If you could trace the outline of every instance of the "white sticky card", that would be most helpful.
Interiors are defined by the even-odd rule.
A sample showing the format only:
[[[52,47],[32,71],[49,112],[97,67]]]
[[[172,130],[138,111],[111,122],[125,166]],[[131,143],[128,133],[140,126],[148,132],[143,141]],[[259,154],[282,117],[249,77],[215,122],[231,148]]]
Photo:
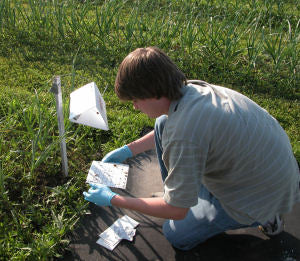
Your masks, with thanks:
[[[127,240],[132,241],[134,236],[135,236],[136,230],[135,228],[139,223],[133,219],[126,215],[121,218],[120,218],[116,221],[108,228],[103,232],[100,234],[100,238],[97,241],[97,243],[105,247],[110,250],[113,250],[123,238]]]
[[[134,229],[139,223],[128,216],[126,215],[121,218],[120,218],[110,227],[114,232],[114,233],[118,235],[118,237],[132,241],[133,237],[135,234],[135,229]],[[101,237],[101,234],[100,235]]]
[[[101,161],[93,161],[89,171],[88,174],[86,181],[88,183],[100,184],[112,187],[125,189],[126,188],[127,180],[129,169],[129,165],[116,163],[105,163]]]
[[[98,244],[103,246],[108,249],[112,251],[118,244],[121,240],[122,239],[116,239],[112,237],[107,239],[101,237],[95,242]]]
[[[126,215],[122,216],[124,217],[118,219],[115,223],[116,225],[124,227],[130,227],[135,228],[139,223],[132,218]]]

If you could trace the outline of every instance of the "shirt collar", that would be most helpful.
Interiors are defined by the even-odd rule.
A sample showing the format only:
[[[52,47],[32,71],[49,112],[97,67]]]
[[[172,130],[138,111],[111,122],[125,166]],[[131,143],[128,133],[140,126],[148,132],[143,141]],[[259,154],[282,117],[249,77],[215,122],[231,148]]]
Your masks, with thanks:
[[[181,100],[185,94],[187,92],[188,88],[187,86],[183,86],[180,90],[182,94],[182,97],[178,100],[172,101],[169,108],[168,114],[169,116],[176,111]]]

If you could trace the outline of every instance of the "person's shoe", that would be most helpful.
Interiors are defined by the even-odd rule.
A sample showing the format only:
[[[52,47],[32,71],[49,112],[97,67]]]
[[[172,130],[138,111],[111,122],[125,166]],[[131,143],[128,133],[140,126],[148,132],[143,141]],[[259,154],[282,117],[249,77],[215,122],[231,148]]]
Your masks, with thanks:
[[[273,221],[269,221],[264,225],[260,225],[259,228],[265,235],[269,236],[273,236],[277,235],[282,232],[284,227],[284,223],[282,217],[279,215],[277,213]]]

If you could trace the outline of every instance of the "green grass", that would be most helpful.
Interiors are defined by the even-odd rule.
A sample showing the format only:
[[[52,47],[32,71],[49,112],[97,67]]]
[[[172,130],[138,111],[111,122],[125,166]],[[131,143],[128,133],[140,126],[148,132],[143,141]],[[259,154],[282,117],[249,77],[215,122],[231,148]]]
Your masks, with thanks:
[[[68,245],[68,236],[87,209],[87,203],[83,200],[82,193],[86,187],[84,182],[92,160],[100,160],[105,153],[138,137],[144,126],[152,126],[153,121],[133,110],[131,103],[120,103],[113,91],[114,79],[120,62],[131,51],[138,47],[154,45],[163,49],[178,65],[189,79],[200,79],[232,88],[246,94],[276,117],[289,135],[295,155],[300,162],[300,107],[299,102],[300,8],[296,0],[257,0],[205,1],[171,0],[157,1],[51,0],[1,0],[0,5],[0,222],[0,260],[43,260],[62,256]],[[104,98],[106,102],[110,131],[104,131],[70,123],[68,119],[68,99],[70,91],[94,80],[102,93],[107,86]],[[69,164],[69,175],[66,179],[61,172],[59,142],[54,96],[49,92],[54,75],[61,75],[63,89],[66,136]]]

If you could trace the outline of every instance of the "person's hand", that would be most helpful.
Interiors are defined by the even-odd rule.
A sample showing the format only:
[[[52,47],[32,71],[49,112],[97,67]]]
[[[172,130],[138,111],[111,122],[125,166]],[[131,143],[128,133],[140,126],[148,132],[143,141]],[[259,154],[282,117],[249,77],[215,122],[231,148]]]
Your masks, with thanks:
[[[115,195],[119,195],[116,193],[112,192],[110,188],[104,185],[101,185],[89,183],[89,185],[92,187],[87,191],[89,192],[83,192],[84,198],[86,200],[96,204],[96,205],[101,206],[111,206],[111,200]]]
[[[105,156],[102,160],[102,162],[121,163],[125,161],[127,159],[133,156],[132,152],[127,145],[124,145],[123,147],[116,149],[112,151],[105,155]]]

